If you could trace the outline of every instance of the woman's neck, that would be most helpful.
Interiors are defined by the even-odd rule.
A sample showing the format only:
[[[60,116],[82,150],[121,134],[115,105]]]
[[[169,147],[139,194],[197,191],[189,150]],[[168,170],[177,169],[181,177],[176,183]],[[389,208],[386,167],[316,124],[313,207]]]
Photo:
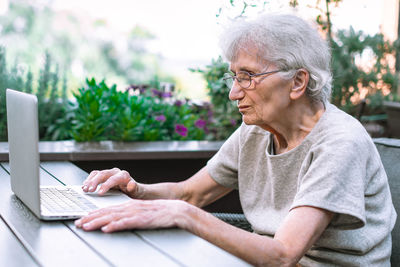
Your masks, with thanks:
[[[288,151],[298,146],[305,138],[311,131],[317,123],[325,111],[325,105],[321,102],[312,104],[308,102],[307,104],[301,104],[299,103],[290,107],[286,110],[285,114],[282,114],[281,120],[272,127],[266,130],[270,131],[274,136],[274,148],[276,154],[280,154]]]

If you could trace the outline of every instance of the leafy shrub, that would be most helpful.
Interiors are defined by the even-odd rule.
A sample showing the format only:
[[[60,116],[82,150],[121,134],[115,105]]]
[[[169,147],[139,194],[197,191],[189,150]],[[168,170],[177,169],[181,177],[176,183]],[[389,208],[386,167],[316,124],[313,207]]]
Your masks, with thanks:
[[[398,79],[390,64],[391,57],[394,58],[394,53],[400,49],[400,41],[392,42],[384,40],[383,34],[377,34],[373,36],[366,35],[361,31],[356,32],[351,28],[348,30],[342,30],[338,32],[334,41],[332,41],[332,70],[334,78],[333,82],[332,99],[332,103],[349,113],[355,115],[356,111],[356,105],[361,100],[359,97],[362,89],[367,91],[365,100],[370,107],[368,113],[383,113],[383,100],[387,98],[382,93],[382,88],[391,91],[397,87]],[[369,69],[357,62],[363,59],[363,57],[368,59]]]
[[[117,90],[116,85],[108,87],[104,80],[98,83],[93,79],[86,79],[86,86],[81,88],[74,95],[76,102],[70,102],[67,114],[71,115],[63,120],[57,121],[57,125],[70,125],[70,134],[77,141],[93,141],[108,140],[129,141],[182,140],[201,140],[206,138],[207,134],[206,110],[198,110],[189,102],[174,99],[171,92],[164,92],[156,88],[132,86],[123,92]]]
[[[40,71],[40,77],[38,82],[38,86],[35,91],[38,98],[39,118],[39,138],[42,140],[54,140],[61,136],[66,137],[60,134],[55,136],[51,129],[54,129],[54,124],[57,119],[64,116],[64,105],[66,102],[66,79],[64,79],[63,92],[64,98],[60,100],[59,93],[59,76],[57,66],[53,72],[52,69],[52,62],[50,54],[46,54],[44,66]],[[6,98],[6,89],[9,88],[28,93],[33,93],[34,90],[33,85],[33,73],[29,70],[25,75],[25,71],[18,66],[18,62],[16,62],[10,70],[7,67],[6,56],[6,52],[5,48],[0,46],[0,140],[5,141],[7,140],[7,131]]]
[[[365,35],[362,31],[356,32],[351,28],[348,30],[342,30],[338,32],[335,39],[331,40],[332,48],[332,70],[333,74],[332,95],[331,102],[343,110],[353,115],[358,115],[359,110],[358,105],[361,100],[360,96],[361,90],[367,90],[364,101],[368,104],[364,111],[364,115],[371,115],[384,113],[383,105],[383,101],[393,99],[398,99],[391,93],[388,95],[383,95],[382,88],[391,91],[398,86],[398,79],[396,74],[392,69],[390,65],[390,57],[394,56],[395,52],[400,50],[400,41],[391,42],[384,40],[383,34],[377,34],[373,36]],[[203,69],[191,69],[194,71],[202,73],[207,83],[208,94],[211,98],[212,107],[214,119],[211,129],[216,139],[225,139],[234,131],[241,121],[241,116],[233,102],[228,100],[229,89],[222,80],[223,75],[228,69],[228,64],[219,57]],[[365,57],[369,58],[371,67],[367,69],[357,62]]]
[[[211,105],[212,114],[210,119],[212,123],[210,127],[210,130],[215,140],[225,140],[230,136],[241,123],[241,115],[239,112],[235,102],[229,100],[229,94],[230,88],[228,88],[223,80],[222,80],[224,73],[228,72],[229,67],[228,63],[224,62],[222,58],[218,57],[217,59],[212,59],[212,62],[203,69],[192,69],[192,71],[201,73],[207,82],[208,95],[210,96],[212,107]]]

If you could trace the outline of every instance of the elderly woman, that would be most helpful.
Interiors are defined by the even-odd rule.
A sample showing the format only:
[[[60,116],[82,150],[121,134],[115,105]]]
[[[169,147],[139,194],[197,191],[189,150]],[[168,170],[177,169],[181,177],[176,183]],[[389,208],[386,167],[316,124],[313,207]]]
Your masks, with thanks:
[[[83,184],[84,191],[94,191],[98,184],[102,184],[99,194],[103,194],[112,187],[118,187],[134,199],[121,206],[97,210],[75,222],[76,226],[88,231],[98,229],[107,232],[133,228],[179,227],[187,230],[255,265],[289,266],[299,263],[305,266],[313,265],[366,266],[390,266],[391,234],[396,218],[385,172],[374,144],[360,123],[328,102],[331,89],[330,54],[326,42],[321,39],[318,32],[301,19],[291,15],[265,15],[253,21],[238,21],[226,30],[221,39],[223,51],[230,64],[230,72],[224,78],[231,88],[229,98],[236,102],[244,122],[203,169],[187,180],[179,183],[166,183],[147,185],[135,182],[128,172],[115,169],[92,172]],[[238,189],[243,210],[254,231],[250,233],[227,224],[199,208],[219,199],[234,189]]]

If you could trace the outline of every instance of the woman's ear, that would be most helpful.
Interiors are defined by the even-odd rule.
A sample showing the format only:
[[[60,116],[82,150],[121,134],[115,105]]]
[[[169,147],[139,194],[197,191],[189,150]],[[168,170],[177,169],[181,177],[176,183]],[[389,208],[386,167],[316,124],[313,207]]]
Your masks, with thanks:
[[[294,100],[298,99],[304,95],[305,95],[309,79],[309,74],[307,70],[303,69],[298,69],[293,79],[293,86],[290,92],[290,97],[293,101]]]

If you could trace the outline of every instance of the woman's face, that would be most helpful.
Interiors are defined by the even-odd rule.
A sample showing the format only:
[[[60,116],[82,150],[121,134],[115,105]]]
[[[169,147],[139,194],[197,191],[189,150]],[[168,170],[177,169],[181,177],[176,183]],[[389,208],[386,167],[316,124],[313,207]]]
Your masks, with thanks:
[[[265,129],[269,129],[274,126],[274,123],[282,119],[286,108],[290,105],[290,99],[289,95],[292,84],[292,79],[286,80],[280,77],[279,72],[277,73],[253,77],[249,88],[245,89],[240,86],[236,79],[230,91],[229,98],[237,102],[238,109],[242,116],[244,122],[248,125],[257,125]],[[267,62],[262,63],[257,57],[255,53],[251,53],[240,51],[230,65],[230,70],[235,74],[241,71],[245,71],[250,74],[254,74],[277,70],[277,67]]]

